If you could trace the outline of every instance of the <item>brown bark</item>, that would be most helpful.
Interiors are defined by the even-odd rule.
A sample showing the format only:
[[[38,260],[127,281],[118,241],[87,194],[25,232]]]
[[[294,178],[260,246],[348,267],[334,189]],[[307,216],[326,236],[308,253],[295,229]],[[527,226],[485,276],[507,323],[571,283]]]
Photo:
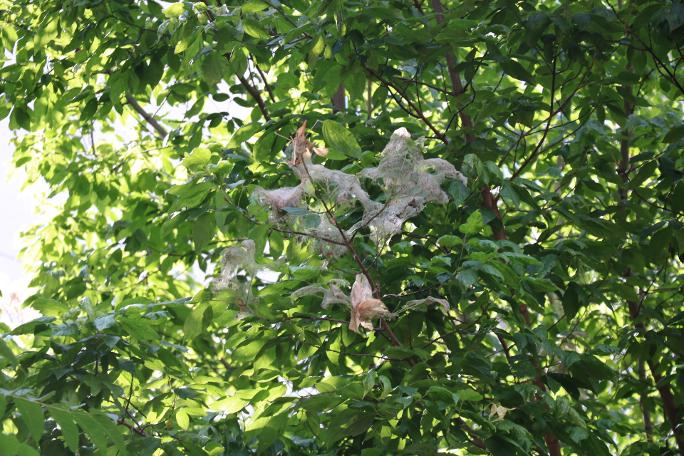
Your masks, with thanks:
[[[256,102],[259,109],[263,116],[266,121],[270,121],[271,118],[265,103],[261,95],[257,89],[251,85],[247,79],[243,76],[237,73],[236,75],[238,79],[245,89],[252,97]]]
[[[137,101],[130,93],[126,93],[126,100],[129,105],[156,131],[161,139],[165,138],[167,136],[168,132],[151,114],[147,113]]]
[[[496,240],[505,240],[507,237],[501,214],[498,208],[496,199],[488,186],[483,185],[480,190],[482,197],[484,207],[491,211],[495,216],[495,221],[492,223],[493,235]],[[456,59],[452,52],[448,51],[446,56],[448,71],[452,85],[454,96],[458,97],[463,94],[464,90],[460,75],[456,68]],[[471,131],[474,125],[471,117],[462,109],[459,114],[462,127],[465,131],[466,142],[470,143],[476,140]],[[561,456],[560,444],[558,440],[554,435],[549,433],[544,436],[549,452],[553,456]],[[432,0],[432,6],[435,12],[438,24],[444,24],[445,20],[444,15],[444,9],[440,0]],[[541,369],[537,367],[537,373],[535,377],[534,382],[542,391],[546,391],[546,387],[542,379],[542,374]],[[521,312],[529,325],[529,315],[525,306],[521,304]]]
[[[480,190],[482,197],[484,207],[491,211],[496,217],[496,221],[492,223],[493,235],[496,240],[505,240],[507,237],[501,214],[498,208],[496,199],[488,186],[483,185]],[[446,55],[447,67],[453,91],[452,92],[455,97],[458,97],[464,93],[464,89],[459,72],[456,67],[456,59],[452,51],[447,51]],[[471,117],[462,109],[459,114],[462,128],[465,133],[465,138],[467,143],[471,143],[476,140],[471,131],[474,125]],[[437,23],[441,25],[445,23],[444,10],[440,0],[431,0],[432,5],[436,17]]]
[[[677,405],[669,385],[662,380],[657,360],[652,356],[645,360],[655,384],[656,388],[661,398],[664,414],[671,429],[677,445],[679,454],[684,456],[684,426],[680,419]],[[618,188],[619,203],[622,211],[624,211],[629,197],[629,190],[627,186],[629,182],[629,174],[631,169],[630,160],[631,132],[623,128],[620,140],[620,160],[617,165],[617,172],[621,183]],[[627,303],[630,317],[634,326],[641,334],[645,334],[647,329],[643,321],[639,320],[641,304],[631,300]],[[650,417],[644,406],[645,401],[642,397],[640,401],[645,430],[648,438],[650,422]],[[634,112],[634,105],[626,98],[623,105],[627,118]],[[631,272],[628,268],[623,274],[623,278],[631,277]],[[625,86],[626,91],[631,93],[633,87]]]
[[[681,422],[677,405],[674,397],[668,384],[664,382],[659,370],[659,366],[657,360],[652,357],[646,360],[647,365],[655,383],[656,388],[662,400],[664,414],[671,429],[677,445],[679,454],[684,456],[684,427]],[[645,334],[646,330],[644,323],[638,320],[640,312],[640,307],[638,303],[633,301],[628,301],[629,313],[635,327],[641,334]],[[642,405],[642,413],[644,417],[644,425],[648,437],[650,422],[650,418]],[[629,276],[631,271],[626,271],[624,276]]]
[[[346,108],[345,89],[344,84],[340,84],[335,94],[331,98],[333,108],[333,112],[344,112]]]

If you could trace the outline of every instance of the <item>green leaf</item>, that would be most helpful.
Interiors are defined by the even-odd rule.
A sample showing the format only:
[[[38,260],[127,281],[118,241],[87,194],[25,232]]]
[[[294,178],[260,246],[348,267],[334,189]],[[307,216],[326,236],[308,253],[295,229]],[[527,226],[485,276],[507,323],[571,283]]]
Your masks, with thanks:
[[[326,144],[331,151],[336,151],[353,158],[360,158],[362,151],[359,145],[351,132],[335,121],[329,120],[325,120],[322,127],[322,131]]]
[[[159,339],[159,335],[152,326],[146,319],[137,317],[126,317],[118,321],[132,337],[139,340],[155,340]]]
[[[194,182],[171,187],[168,192],[173,195],[178,196],[179,200],[177,204],[180,207],[187,207],[191,208],[196,207],[206,198],[214,187],[213,183],[207,182],[202,182],[198,183]]]
[[[448,234],[440,237],[437,242],[441,247],[447,248],[451,249],[455,247],[463,245],[463,240],[459,236]]]
[[[14,401],[23,421],[27,427],[34,441],[38,443],[44,432],[44,417],[42,409],[40,405],[34,402],[18,397],[14,397]]]
[[[14,107],[11,113],[11,119],[15,121],[17,126],[26,130],[31,130],[31,113],[29,109],[23,106],[14,106]]]
[[[16,357],[12,350],[9,346],[4,340],[0,338],[0,358],[5,360],[13,365],[16,363]],[[0,414],[3,412],[0,410]]]
[[[676,212],[684,212],[684,180],[678,183],[674,189],[669,199],[672,210]]]
[[[202,332],[203,324],[203,320],[204,314],[206,310],[206,305],[202,304],[197,304],[196,306],[189,315],[186,319],[184,324],[183,331],[187,338],[192,339],[198,336]]]
[[[2,433],[0,433],[0,449],[2,449],[4,454],[14,456],[14,455],[21,456],[39,456],[39,452],[33,448],[24,443],[20,442],[14,435],[10,435]]]
[[[518,62],[514,60],[510,59],[506,59],[502,61],[501,60],[500,64],[504,72],[508,75],[516,79],[530,83],[534,82],[533,76]]]
[[[463,286],[467,288],[474,284],[477,280],[477,271],[470,269],[465,269],[457,273],[456,278]]]
[[[664,143],[674,143],[680,140],[684,135],[684,125],[679,125],[671,128],[665,136],[663,140]]]
[[[70,413],[56,407],[47,406],[48,412],[58,424],[61,430],[63,438],[67,447],[77,454],[79,450],[79,430]]]
[[[107,441],[107,434],[99,423],[90,415],[84,412],[79,411],[73,413],[74,420],[85,432],[96,447],[97,448],[102,451],[106,450],[108,446]]]
[[[121,432],[121,428],[111,419],[106,415],[98,411],[92,413],[94,417],[109,438],[119,449],[123,449],[125,447],[125,443]]]
[[[230,396],[213,403],[211,407],[212,410],[220,411],[229,414],[233,414],[238,412],[242,410],[249,402],[249,401],[236,396]]]
[[[468,401],[477,402],[482,400],[483,398],[482,394],[481,394],[476,391],[472,389],[466,388],[468,389],[463,389],[457,390],[455,394],[456,394],[459,399],[463,401]]]
[[[315,43],[310,52],[312,56],[317,57],[322,53],[325,48],[325,41],[323,36],[322,35],[317,38],[317,39]]]
[[[243,18],[242,23],[245,33],[250,36],[257,39],[269,39],[270,37],[269,33],[256,21],[252,19],[248,18]]]
[[[562,299],[562,304],[566,318],[571,320],[585,304],[584,292],[578,284],[574,282],[569,282]]]
[[[190,422],[189,416],[185,410],[184,409],[180,409],[176,411],[175,415],[176,421],[180,428],[184,430],[186,430],[189,428]]]
[[[456,404],[459,399],[459,395],[453,392],[449,389],[444,387],[434,385],[429,387],[427,391],[427,395],[448,403]]]
[[[194,167],[200,167],[204,166],[210,162],[212,156],[211,152],[208,148],[204,147],[197,147],[189,154],[183,159],[182,163],[185,167],[189,168]]]
[[[116,318],[115,314],[111,313],[96,318],[94,321],[95,328],[99,331],[103,331],[114,326],[116,323]]]
[[[81,121],[86,121],[92,118],[96,112],[98,107],[98,100],[95,98],[91,98],[86,104],[84,108],[81,112],[81,116],[80,117]]]
[[[168,18],[178,18],[184,11],[185,7],[183,2],[175,2],[168,6],[163,10],[164,15]]]
[[[192,237],[197,251],[202,251],[211,241],[216,230],[215,221],[213,215],[206,213],[193,222],[192,229]]]
[[[243,4],[240,8],[243,13],[256,13],[268,8],[269,5],[265,2],[260,0],[249,0]]]
[[[32,334],[36,334],[45,331],[49,330],[49,324],[56,319],[53,317],[40,317],[23,324],[16,327],[11,333],[13,335]]]
[[[478,233],[485,227],[485,223],[481,211],[473,211],[469,216],[466,222],[459,226],[459,231],[466,235],[473,235]]]
[[[225,58],[213,52],[206,56],[202,62],[201,69],[204,80],[210,85],[213,85],[221,81],[225,72],[226,63]]]

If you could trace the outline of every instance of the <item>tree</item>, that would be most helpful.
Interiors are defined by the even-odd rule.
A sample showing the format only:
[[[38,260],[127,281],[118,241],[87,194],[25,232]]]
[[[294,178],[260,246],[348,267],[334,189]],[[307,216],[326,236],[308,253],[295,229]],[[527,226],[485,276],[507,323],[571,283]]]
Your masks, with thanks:
[[[14,161],[35,181],[45,180],[61,208],[51,223],[26,233],[26,255],[36,260],[34,295],[26,302],[43,316],[16,328],[4,328],[0,339],[2,454],[432,454],[447,450],[461,454],[684,454],[684,319],[682,278],[684,254],[684,129],[682,125],[684,6],[680,1],[539,1],[260,0],[207,2],[0,0],[0,39],[4,49],[0,74],[1,114],[16,132]]]

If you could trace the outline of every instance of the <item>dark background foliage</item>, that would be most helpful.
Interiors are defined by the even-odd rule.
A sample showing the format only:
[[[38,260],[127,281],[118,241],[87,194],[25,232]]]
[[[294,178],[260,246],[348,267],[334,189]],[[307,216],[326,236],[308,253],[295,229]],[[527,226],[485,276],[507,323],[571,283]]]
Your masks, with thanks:
[[[0,1],[0,117],[9,116],[16,143],[15,161],[34,180],[45,180],[62,207],[49,225],[35,227],[26,237],[26,255],[37,261],[30,305],[43,316],[17,328],[4,328],[0,344],[0,444],[3,454],[431,454],[448,450],[469,454],[684,454],[684,314],[682,307],[684,176],[683,76],[684,6],[680,1],[271,0],[183,2],[84,0]],[[393,130],[405,126],[414,138],[425,137],[425,156],[445,158],[469,177],[469,184],[447,181],[448,205],[431,204],[385,245],[372,242],[366,229],[350,240],[346,254],[329,262],[290,231],[270,223],[267,210],[249,199],[255,187],[276,188],[298,182],[287,166],[290,138],[306,119],[312,142],[330,147],[329,157],[314,160],[350,173],[375,165]],[[294,290],[340,278],[352,283],[362,264],[379,287],[378,295],[392,312],[409,300],[433,296],[450,301],[447,315],[434,306],[415,308],[363,335],[348,331],[349,308],[322,309],[318,298],[289,299]],[[220,269],[221,249],[254,239],[259,266],[273,271],[269,277],[238,275],[257,300],[243,317],[237,300],[208,288],[208,279]],[[361,214],[354,206],[334,208],[335,223],[348,228]],[[334,121],[338,135],[323,134],[324,121]],[[372,195],[382,197],[380,189],[364,181]]]

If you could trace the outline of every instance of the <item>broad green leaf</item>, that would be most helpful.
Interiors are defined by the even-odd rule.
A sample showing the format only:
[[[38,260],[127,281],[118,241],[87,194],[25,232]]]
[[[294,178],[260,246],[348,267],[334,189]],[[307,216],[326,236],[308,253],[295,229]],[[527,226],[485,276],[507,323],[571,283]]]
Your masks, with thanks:
[[[196,148],[189,154],[183,159],[182,163],[185,167],[190,168],[197,166],[197,167],[201,167],[209,163],[211,159],[211,152],[207,147],[203,147]]]
[[[670,129],[663,139],[663,142],[668,143],[673,143],[679,141],[684,135],[684,125],[680,125]]]
[[[203,317],[207,307],[203,304],[197,304],[188,317],[185,321],[183,328],[183,332],[188,339],[192,339],[199,335],[202,331],[203,325]]]
[[[351,132],[335,121],[329,120],[323,121],[322,131],[326,144],[330,150],[342,153],[346,156],[354,158],[359,158],[362,152],[359,145]]]
[[[458,389],[455,394],[458,398],[463,401],[472,401],[477,402],[482,400],[483,398],[482,394],[478,393],[477,391],[470,389]]]
[[[570,282],[563,295],[562,304],[566,318],[572,319],[585,304],[584,299],[584,295],[579,285],[574,282]]]
[[[184,409],[180,409],[176,411],[175,415],[176,421],[180,428],[184,430],[188,430],[190,423],[189,415]]]
[[[485,223],[483,219],[482,213],[480,211],[476,211],[471,213],[466,222],[459,226],[459,231],[466,235],[473,235],[479,232],[485,227]]]
[[[269,35],[267,31],[256,21],[252,19],[248,18],[243,18],[242,23],[245,33],[250,36],[257,39],[268,39]]]
[[[204,214],[194,222],[192,228],[192,235],[195,246],[198,251],[204,249],[209,243],[211,241],[216,229],[213,215],[209,214]]]
[[[501,67],[505,73],[514,78],[522,81],[530,83],[534,82],[533,76],[518,62],[514,60],[510,59],[505,59],[500,62]]]
[[[72,413],[74,420],[87,435],[96,447],[101,451],[105,451],[108,447],[107,440],[107,434],[100,424],[89,414],[80,411]]]
[[[213,85],[221,81],[225,72],[225,59],[221,56],[214,52],[207,55],[202,62],[201,68],[204,79],[208,84]]]
[[[47,407],[49,415],[53,417],[59,426],[62,433],[62,437],[64,440],[67,447],[74,452],[78,452],[79,448],[79,431],[77,426],[75,423],[73,418],[69,412],[56,407]]]
[[[463,243],[462,239],[459,236],[447,234],[440,237],[437,242],[441,246],[448,248],[453,248],[462,245]]]
[[[112,327],[116,324],[116,318],[115,314],[111,313],[96,318],[94,321],[95,328],[99,331],[103,331]]]
[[[230,414],[236,413],[242,410],[250,402],[235,396],[225,398],[213,403],[211,407],[212,410],[220,411],[225,413]]]
[[[121,428],[108,416],[102,413],[98,412],[94,412],[93,417],[94,415],[95,420],[100,424],[105,433],[109,438],[119,449],[123,449],[125,447],[125,443],[121,432]]]
[[[28,445],[19,441],[14,435],[9,435],[4,433],[0,433],[0,447],[5,453],[9,455],[26,456],[38,456],[40,453],[36,450]]]
[[[166,7],[163,12],[165,16],[169,18],[178,18],[184,11],[185,7],[183,2],[175,2]]]
[[[28,429],[34,441],[38,443],[44,432],[44,416],[42,408],[38,403],[19,397],[14,397],[14,401],[22,420]]]
[[[0,339],[0,358],[5,360],[11,364],[16,364],[16,357],[12,350],[6,342],[2,339]]]
[[[262,11],[270,6],[267,2],[260,0],[249,0],[240,6],[241,10],[245,13],[256,13]]]

